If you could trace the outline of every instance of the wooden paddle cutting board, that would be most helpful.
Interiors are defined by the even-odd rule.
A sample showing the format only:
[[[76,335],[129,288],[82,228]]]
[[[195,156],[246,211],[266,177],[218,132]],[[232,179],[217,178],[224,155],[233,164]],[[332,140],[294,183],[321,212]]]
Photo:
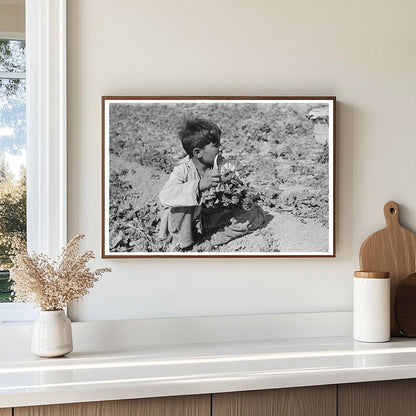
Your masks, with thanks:
[[[376,232],[368,237],[362,244],[359,257],[360,267],[361,271],[378,271],[390,273],[391,289],[390,297],[391,301],[390,313],[391,335],[396,336],[400,335],[400,331],[394,319],[394,302],[397,287],[401,279],[416,271],[416,234],[402,227],[399,221],[399,208],[397,203],[393,201],[388,201],[384,207],[384,214],[386,222],[386,228]]]

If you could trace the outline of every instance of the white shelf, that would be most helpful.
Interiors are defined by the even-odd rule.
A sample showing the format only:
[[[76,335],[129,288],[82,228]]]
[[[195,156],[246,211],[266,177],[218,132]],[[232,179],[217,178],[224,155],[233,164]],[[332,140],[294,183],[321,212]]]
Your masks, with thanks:
[[[395,338],[389,343],[369,344],[355,342],[349,337],[219,342],[192,344],[152,346],[148,345],[115,350],[106,350],[104,345],[100,350],[80,351],[72,353],[67,358],[53,359],[42,359],[34,357],[28,352],[11,352],[0,354],[0,407],[13,407],[35,405],[195,394],[264,389],[410,378],[416,377],[416,339]]]

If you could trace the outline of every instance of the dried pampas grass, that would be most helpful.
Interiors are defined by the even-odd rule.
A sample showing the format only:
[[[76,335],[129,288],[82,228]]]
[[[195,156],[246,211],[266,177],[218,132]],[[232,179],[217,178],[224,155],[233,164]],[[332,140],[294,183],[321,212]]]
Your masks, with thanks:
[[[76,235],[63,249],[58,261],[54,261],[44,254],[37,254],[29,255],[26,250],[16,254],[12,260],[13,266],[10,271],[10,277],[13,282],[12,289],[15,295],[14,302],[34,303],[42,310],[52,311],[61,309],[69,305],[72,301],[80,299],[87,294],[94,284],[104,272],[111,272],[110,268],[103,268],[92,271],[87,267],[87,262],[94,257],[93,251],[88,251],[83,254],[78,254],[80,242],[85,235]]]

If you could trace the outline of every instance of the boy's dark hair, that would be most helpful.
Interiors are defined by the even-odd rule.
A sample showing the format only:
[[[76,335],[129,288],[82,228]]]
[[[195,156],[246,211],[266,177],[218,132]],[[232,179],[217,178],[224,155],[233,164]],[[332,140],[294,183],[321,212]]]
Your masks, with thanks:
[[[202,148],[211,143],[218,144],[220,143],[221,131],[219,127],[214,123],[205,119],[199,118],[195,118],[191,119],[187,119],[183,124],[179,131],[179,137],[184,149],[189,156],[192,157],[195,148]]]

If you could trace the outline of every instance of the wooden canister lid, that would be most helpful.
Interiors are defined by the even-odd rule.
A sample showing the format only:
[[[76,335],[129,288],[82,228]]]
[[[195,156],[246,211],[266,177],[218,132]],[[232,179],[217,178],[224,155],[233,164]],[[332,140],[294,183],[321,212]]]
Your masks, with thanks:
[[[389,272],[371,271],[372,272],[364,271],[355,271],[354,273],[354,277],[361,278],[382,278],[384,279],[389,278]]]

